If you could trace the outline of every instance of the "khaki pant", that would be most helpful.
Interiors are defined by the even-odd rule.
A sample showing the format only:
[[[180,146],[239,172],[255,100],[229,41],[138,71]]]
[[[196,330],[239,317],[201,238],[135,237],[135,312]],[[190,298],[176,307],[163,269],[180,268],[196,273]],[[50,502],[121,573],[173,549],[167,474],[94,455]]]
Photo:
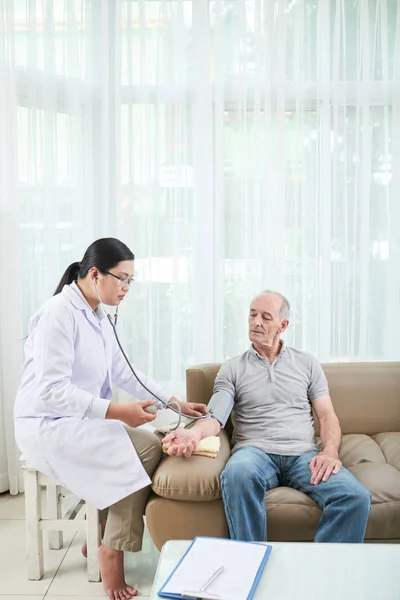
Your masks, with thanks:
[[[109,507],[103,542],[108,547],[113,549],[134,552],[141,550],[144,527],[143,515],[150,490],[149,485]],[[126,427],[128,433],[143,466],[150,478],[155,470],[162,456],[161,442],[157,436],[146,430]],[[103,520],[106,514],[102,512],[101,517]]]

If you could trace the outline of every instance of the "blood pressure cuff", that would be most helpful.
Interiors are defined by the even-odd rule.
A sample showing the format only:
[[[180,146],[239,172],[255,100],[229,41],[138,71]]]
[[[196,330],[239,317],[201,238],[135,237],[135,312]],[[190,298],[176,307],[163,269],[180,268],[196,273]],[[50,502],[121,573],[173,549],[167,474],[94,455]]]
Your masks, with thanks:
[[[221,390],[214,393],[209,402],[207,407],[212,417],[219,421],[219,422],[223,428],[227,421],[233,407],[234,403],[234,397],[231,392],[225,390]]]

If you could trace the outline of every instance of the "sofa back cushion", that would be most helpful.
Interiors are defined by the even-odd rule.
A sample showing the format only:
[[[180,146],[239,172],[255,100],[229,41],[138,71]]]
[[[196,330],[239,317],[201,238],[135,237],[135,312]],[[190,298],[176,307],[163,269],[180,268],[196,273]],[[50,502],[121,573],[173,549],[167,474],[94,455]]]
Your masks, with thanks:
[[[333,403],[340,422],[343,434],[354,433],[373,435],[380,433],[392,431],[400,432],[400,363],[352,363],[324,364],[323,368],[327,378]],[[203,364],[188,369],[186,373],[187,400],[191,402],[199,402],[207,404],[212,395],[214,381],[221,364]],[[232,426],[230,420],[226,427],[228,434],[232,434]],[[318,420],[315,424],[317,436],[319,432]]]
[[[324,364],[323,368],[328,380],[332,400],[341,425],[343,434],[350,433],[363,433],[369,435],[393,431],[400,432],[400,363],[343,363],[341,364]],[[318,427],[316,422],[316,428],[318,434]]]

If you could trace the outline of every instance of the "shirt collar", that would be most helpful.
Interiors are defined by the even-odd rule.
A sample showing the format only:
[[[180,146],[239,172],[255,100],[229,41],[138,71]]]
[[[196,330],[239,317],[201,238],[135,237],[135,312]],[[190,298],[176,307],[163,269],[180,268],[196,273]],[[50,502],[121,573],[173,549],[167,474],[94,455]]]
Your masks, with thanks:
[[[255,349],[253,345],[254,344],[251,344],[249,350],[250,353],[260,359],[264,359],[265,361],[265,357],[262,357]],[[282,339],[279,341],[281,342],[281,346],[280,351],[277,358],[281,356],[286,350],[287,346],[284,340]]]
[[[82,292],[74,281],[69,285],[64,286],[61,293],[67,297],[75,307],[83,311],[85,311],[88,316],[93,316],[98,319],[99,323],[107,315],[100,303],[96,310],[92,309]]]

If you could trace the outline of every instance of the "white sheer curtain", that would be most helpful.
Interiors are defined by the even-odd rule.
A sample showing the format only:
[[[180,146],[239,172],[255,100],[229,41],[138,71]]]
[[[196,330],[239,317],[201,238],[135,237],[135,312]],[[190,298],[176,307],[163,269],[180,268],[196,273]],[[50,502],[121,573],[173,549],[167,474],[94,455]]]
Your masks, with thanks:
[[[3,292],[0,297],[0,489],[18,490],[17,454],[12,439],[12,406],[20,371],[22,338],[26,335],[28,318],[54,289],[66,265],[80,258],[87,245],[98,236],[113,235],[126,241],[137,256],[137,283],[123,309],[119,328],[130,355],[140,367],[178,392],[183,391],[185,367],[194,363],[221,360],[241,352],[247,347],[246,318],[250,297],[267,286],[286,293],[294,309],[287,342],[316,354],[320,360],[398,360],[400,253],[400,11],[396,0],[52,0],[0,0],[0,209],[0,272]]]
[[[376,360],[398,358],[399,318],[399,184],[393,162],[399,159],[399,3],[380,1],[323,1],[313,2],[213,2],[210,7],[213,32],[210,43],[214,66],[215,198],[221,225],[216,228],[218,298],[223,298],[224,306],[218,314],[223,314],[225,327],[217,326],[219,355],[239,353],[245,342],[244,317],[249,295],[265,286],[279,289],[287,293],[293,307],[292,324],[287,336],[289,343],[315,353],[322,360]]]

